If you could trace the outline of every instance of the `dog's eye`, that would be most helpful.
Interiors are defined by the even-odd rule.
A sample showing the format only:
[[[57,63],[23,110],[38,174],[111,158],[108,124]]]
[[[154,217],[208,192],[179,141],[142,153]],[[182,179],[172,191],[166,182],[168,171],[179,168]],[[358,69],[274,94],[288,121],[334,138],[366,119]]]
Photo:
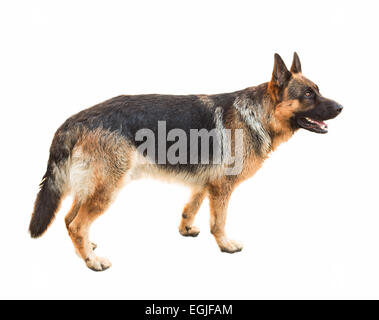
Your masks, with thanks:
[[[312,90],[308,89],[305,93],[305,96],[308,98],[313,97],[313,93],[314,94]]]

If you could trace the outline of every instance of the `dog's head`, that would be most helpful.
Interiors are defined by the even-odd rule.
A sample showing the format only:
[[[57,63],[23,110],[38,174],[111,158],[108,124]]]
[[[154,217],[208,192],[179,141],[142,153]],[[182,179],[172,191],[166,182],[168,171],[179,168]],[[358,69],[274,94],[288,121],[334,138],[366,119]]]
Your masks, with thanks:
[[[274,115],[276,121],[294,130],[302,128],[318,133],[327,133],[328,126],[324,121],[336,117],[342,110],[342,106],[336,102],[321,95],[317,85],[302,75],[301,64],[297,53],[294,53],[293,62],[289,71],[279,54],[275,54],[275,60],[272,78],[269,84],[269,89],[275,103]]]

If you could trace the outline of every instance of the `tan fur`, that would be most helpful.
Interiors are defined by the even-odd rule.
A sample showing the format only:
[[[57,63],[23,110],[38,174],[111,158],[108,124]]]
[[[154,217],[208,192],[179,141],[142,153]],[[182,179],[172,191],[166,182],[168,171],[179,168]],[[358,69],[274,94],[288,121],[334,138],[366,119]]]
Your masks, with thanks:
[[[186,205],[183,211],[182,215],[182,219],[179,228],[179,232],[184,236],[197,236],[200,231],[196,226],[193,226],[194,219],[206,195],[206,188],[196,189],[192,190],[191,197],[189,201]]]
[[[272,152],[282,143],[287,141],[294,133],[290,126],[289,121],[295,111],[299,110],[299,102],[296,100],[287,100],[277,105],[274,111],[274,114],[270,123],[270,128],[274,134],[272,141]]]
[[[242,250],[242,244],[236,241],[232,240],[228,238],[225,232],[225,227],[228,203],[233,190],[234,190],[235,184],[233,183],[228,183],[228,179],[224,178],[217,181],[212,182],[207,185],[208,195],[209,193],[210,209],[210,228],[213,235],[221,251],[229,253],[237,252]]]
[[[84,203],[80,207],[77,214],[68,226],[67,228],[75,248],[78,253],[82,258],[90,269],[97,271],[101,271],[110,267],[111,263],[105,258],[98,257],[93,253],[94,246],[89,240],[89,230],[92,223],[95,219],[103,213],[109,204],[107,200],[110,194],[106,192],[105,196],[101,194],[101,190],[99,190],[90,198]],[[99,205],[96,207],[93,205]]]

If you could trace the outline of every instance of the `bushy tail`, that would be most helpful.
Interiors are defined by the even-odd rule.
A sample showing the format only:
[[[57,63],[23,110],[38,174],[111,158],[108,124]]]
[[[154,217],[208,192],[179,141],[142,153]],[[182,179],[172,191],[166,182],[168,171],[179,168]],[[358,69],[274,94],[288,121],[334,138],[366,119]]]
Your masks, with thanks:
[[[49,161],[49,165],[40,185],[40,190],[38,194],[34,205],[34,209],[29,227],[31,237],[36,238],[42,235],[47,228],[53,220],[55,215],[59,208],[63,194],[63,186],[61,180],[57,177],[57,173],[56,171],[60,169],[53,170],[54,166]]]
[[[36,238],[42,235],[46,230],[55,217],[55,215],[59,208],[63,197],[67,190],[67,170],[69,163],[69,161],[73,148],[77,141],[81,133],[80,127],[73,130],[68,130],[65,122],[57,131],[54,137],[50,150],[50,155],[47,167],[47,170],[40,184],[40,190],[35,201],[33,214],[30,222],[29,229],[32,238]]]

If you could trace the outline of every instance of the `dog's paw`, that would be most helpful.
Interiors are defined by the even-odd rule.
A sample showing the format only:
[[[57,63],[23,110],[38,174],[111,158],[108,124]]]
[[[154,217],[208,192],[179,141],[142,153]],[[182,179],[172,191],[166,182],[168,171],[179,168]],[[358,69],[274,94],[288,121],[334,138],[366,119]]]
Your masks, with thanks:
[[[94,256],[91,257],[86,259],[85,261],[88,268],[94,271],[103,271],[111,267],[111,262],[106,258]]]
[[[238,242],[239,241],[231,240],[226,238],[222,238],[222,239],[217,240],[218,245],[221,251],[224,252],[229,253],[233,253],[241,251],[243,248],[243,247],[242,243]]]
[[[192,237],[196,237],[200,233],[200,229],[198,227],[194,226],[186,226],[183,228],[179,229],[180,234],[187,237],[189,236]]]

